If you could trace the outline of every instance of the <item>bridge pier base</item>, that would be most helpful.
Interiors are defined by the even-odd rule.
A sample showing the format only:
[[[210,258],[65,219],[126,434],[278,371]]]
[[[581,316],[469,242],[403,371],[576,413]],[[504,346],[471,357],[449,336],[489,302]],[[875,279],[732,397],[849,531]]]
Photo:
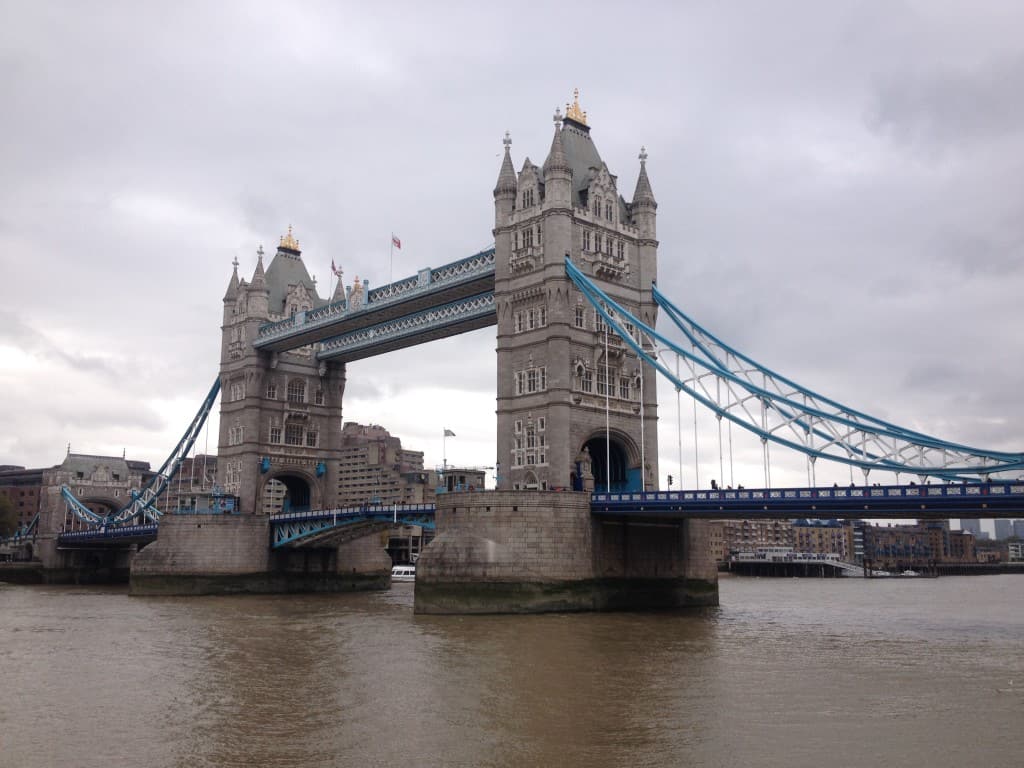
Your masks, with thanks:
[[[332,592],[386,589],[390,584],[391,562],[376,536],[352,540],[333,548],[270,552],[269,519],[261,515],[194,515],[167,515],[161,521],[158,539],[136,555],[131,568],[131,593],[135,595],[178,595],[266,593]]]
[[[422,614],[528,613],[575,611],[671,610],[718,604],[717,569],[710,555],[705,525],[699,521],[627,521],[592,517],[588,493],[491,491],[447,494],[437,500],[436,522],[438,535],[418,558],[414,612]]]

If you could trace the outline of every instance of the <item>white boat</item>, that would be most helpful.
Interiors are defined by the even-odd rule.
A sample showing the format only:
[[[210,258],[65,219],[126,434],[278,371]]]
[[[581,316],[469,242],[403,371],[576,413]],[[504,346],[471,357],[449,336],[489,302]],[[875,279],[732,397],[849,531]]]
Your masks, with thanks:
[[[391,578],[393,582],[411,582],[415,581],[415,575],[416,569],[414,565],[395,565],[392,569]]]
[[[920,573],[910,569],[902,571],[901,576],[908,577],[920,576]]]

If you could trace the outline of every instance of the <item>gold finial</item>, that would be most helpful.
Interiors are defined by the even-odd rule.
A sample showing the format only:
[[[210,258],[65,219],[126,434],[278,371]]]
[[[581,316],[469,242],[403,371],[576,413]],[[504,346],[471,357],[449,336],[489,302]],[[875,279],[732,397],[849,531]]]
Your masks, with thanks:
[[[294,237],[292,231],[292,225],[289,225],[287,234],[281,237],[279,247],[295,251],[299,251],[299,242]]]
[[[580,108],[578,101],[578,88],[574,88],[574,99],[571,105],[567,103],[565,117],[583,125],[587,125],[587,113]]]

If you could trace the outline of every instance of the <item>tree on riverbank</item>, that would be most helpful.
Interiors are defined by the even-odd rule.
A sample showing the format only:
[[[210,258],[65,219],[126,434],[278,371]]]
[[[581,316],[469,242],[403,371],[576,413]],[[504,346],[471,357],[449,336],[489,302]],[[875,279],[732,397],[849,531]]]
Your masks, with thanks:
[[[13,504],[6,494],[0,493],[0,536],[8,536],[14,533],[17,528],[18,518]]]

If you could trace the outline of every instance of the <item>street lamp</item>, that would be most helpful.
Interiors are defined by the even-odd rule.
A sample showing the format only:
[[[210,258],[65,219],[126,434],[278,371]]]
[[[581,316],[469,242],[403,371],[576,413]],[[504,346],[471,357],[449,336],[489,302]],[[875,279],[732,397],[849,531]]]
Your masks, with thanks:
[[[500,464],[500,460],[497,460],[494,468],[495,472],[494,476],[495,486],[496,491],[500,483],[500,471],[501,467]]]

